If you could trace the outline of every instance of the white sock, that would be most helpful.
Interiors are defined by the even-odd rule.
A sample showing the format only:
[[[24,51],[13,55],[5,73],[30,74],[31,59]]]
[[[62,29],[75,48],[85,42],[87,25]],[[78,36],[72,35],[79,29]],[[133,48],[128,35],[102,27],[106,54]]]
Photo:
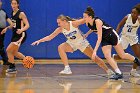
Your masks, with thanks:
[[[120,70],[121,69],[115,69],[115,72],[121,74],[122,74]]]
[[[69,65],[67,65],[66,64],[65,69],[70,69]]]

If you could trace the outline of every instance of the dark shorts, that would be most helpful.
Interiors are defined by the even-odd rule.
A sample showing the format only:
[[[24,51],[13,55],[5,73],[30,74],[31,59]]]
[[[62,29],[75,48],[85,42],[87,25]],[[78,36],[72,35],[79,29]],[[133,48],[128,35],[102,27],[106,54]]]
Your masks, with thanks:
[[[117,33],[115,31],[114,33],[115,29],[114,31],[112,30],[110,34],[107,36],[103,38],[102,39],[101,44],[102,48],[104,46],[110,45],[114,46],[118,44],[120,39]]]
[[[22,34],[18,34],[14,32],[13,33],[12,37],[11,42],[16,42],[22,38]],[[26,40],[27,36],[26,31],[22,33],[25,33],[25,35],[22,40],[21,44],[23,44]]]
[[[1,34],[1,32],[3,29],[4,28],[0,28],[0,48],[3,48],[4,46],[4,42],[5,34]]]

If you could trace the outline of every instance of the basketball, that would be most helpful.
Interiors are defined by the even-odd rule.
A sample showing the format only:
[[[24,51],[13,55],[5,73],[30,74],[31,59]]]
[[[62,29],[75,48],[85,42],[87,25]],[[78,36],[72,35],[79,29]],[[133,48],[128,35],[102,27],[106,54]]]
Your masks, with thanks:
[[[23,60],[23,65],[24,67],[30,69],[28,68],[33,68],[35,62],[33,57],[29,56],[26,56]]]

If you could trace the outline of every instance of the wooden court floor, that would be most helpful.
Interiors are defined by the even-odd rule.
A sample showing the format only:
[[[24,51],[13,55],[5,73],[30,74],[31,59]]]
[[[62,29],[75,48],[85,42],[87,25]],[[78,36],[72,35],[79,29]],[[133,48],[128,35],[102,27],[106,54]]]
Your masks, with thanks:
[[[80,63],[71,63],[70,66],[73,73],[72,75],[61,75],[57,74],[65,67],[61,64],[42,64],[37,63],[39,64],[35,64],[34,68],[28,70],[23,67],[22,64],[16,64],[16,65],[18,72],[17,74],[9,74],[5,73],[5,71],[7,68],[7,66],[4,66],[0,65],[0,93],[140,93],[140,79],[138,76],[137,78],[129,76],[129,73],[131,69],[132,65],[132,63],[119,63],[119,66],[121,70],[122,70],[124,75],[124,79],[123,80],[113,81],[108,79],[106,73],[100,68],[95,64],[89,63],[84,64]]]

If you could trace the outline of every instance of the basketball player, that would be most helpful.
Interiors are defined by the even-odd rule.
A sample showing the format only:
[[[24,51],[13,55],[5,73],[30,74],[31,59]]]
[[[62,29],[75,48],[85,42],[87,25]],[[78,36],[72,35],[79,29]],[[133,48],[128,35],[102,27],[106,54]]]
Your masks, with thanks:
[[[111,52],[112,46],[114,47],[119,56],[123,59],[128,59],[132,61],[138,65],[140,66],[140,62],[139,59],[138,59],[131,55],[127,53],[125,53],[121,45],[120,44],[120,40],[118,35],[114,29],[107,24],[102,20],[100,18],[96,17],[95,16],[94,10],[90,7],[88,7],[85,12],[84,11],[83,18],[85,19],[87,26],[91,29],[87,32],[86,36],[87,36],[91,33],[94,32],[96,33],[98,37],[95,48],[92,55],[92,59],[95,59],[97,51],[101,43],[103,53],[108,62],[112,67],[115,71],[117,73],[110,78],[110,79],[114,79],[116,80],[121,79],[123,78],[123,74],[122,73],[118,67],[117,64],[111,56]]]
[[[2,58],[3,62],[3,65],[8,65],[9,64],[8,61],[7,54],[5,52],[4,46],[4,42],[5,34],[6,30],[12,28],[12,24],[13,26],[12,22],[8,17],[6,13],[2,8],[2,1],[0,0],[0,54]],[[6,23],[7,22],[11,25],[6,27]]]
[[[121,41],[122,39],[121,43],[124,50],[127,49],[129,44],[130,44],[131,47],[134,52],[134,53],[136,56],[137,57],[140,59],[140,48],[138,36],[137,32],[140,25],[140,15],[139,17],[140,13],[140,4],[139,4],[135,6],[134,7],[131,12],[131,14],[129,14],[123,18],[119,24],[118,25],[116,31],[119,32],[122,27],[123,26],[124,26],[121,33]],[[136,70],[137,66],[137,65],[135,62],[133,65],[132,71],[131,69],[130,75],[136,77],[140,77],[140,76],[137,72]],[[119,59],[121,58],[117,55],[113,55],[113,56],[115,59]]]
[[[58,48],[59,54],[63,63],[65,67],[64,70],[63,70],[58,74],[72,74],[72,72],[68,63],[68,59],[66,54],[67,52],[71,52],[72,53],[78,49],[90,58],[92,57],[93,50],[89,43],[86,39],[83,39],[83,36],[81,32],[78,27],[82,24],[85,23],[83,19],[76,20],[74,21],[70,18],[66,16],[62,15],[61,15],[57,18],[57,22],[59,27],[51,34],[50,35],[43,38],[32,43],[31,45],[37,45],[42,42],[49,41],[51,40],[58,35],[58,34],[63,33],[67,39],[67,41],[59,45]],[[114,73],[109,69],[108,68],[105,64],[102,59],[97,56],[96,56],[94,60],[91,60],[95,62],[109,74],[110,74]]]
[[[19,51],[18,53],[20,45],[24,43],[26,38],[26,31],[29,27],[29,25],[28,20],[24,12],[20,11],[19,8],[19,0],[11,0],[11,5],[13,10],[11,14],[12,14],[11,17],[12,21],[14,25],[12,30],[13,32],[13,33],[12,37],[11,42],[7,48],[8,62],[10,62],[9,70],[8,68],[6,71],[6,72],[11,73],[15,73],[17,72],[14,61],[14,57],[16,57],[20,59],[24,59],[25,56],[21,53]]]

